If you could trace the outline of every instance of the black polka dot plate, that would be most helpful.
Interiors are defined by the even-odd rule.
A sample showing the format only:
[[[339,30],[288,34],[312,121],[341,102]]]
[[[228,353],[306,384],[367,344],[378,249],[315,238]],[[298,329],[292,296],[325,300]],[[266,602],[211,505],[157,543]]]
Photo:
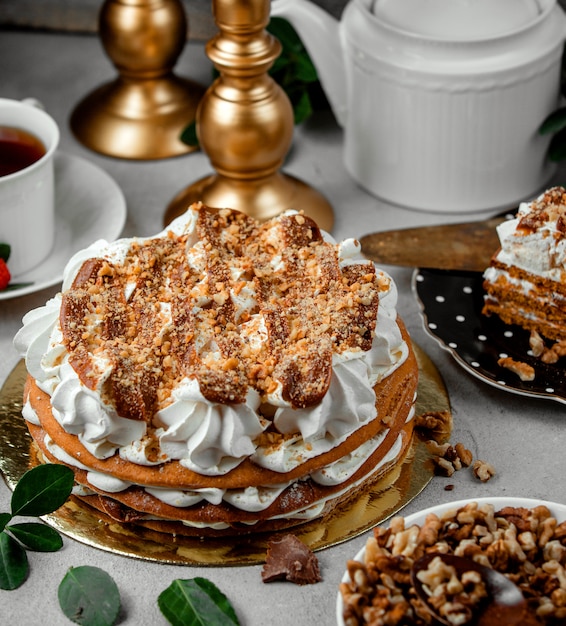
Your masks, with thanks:
[[[445,349],[450,352],[457,362],[467,371],[484,382],[513,393],[534,397],[540,397],[566,403],[566,370],[563,359],[554,365],[545,364],[533,356],[529,347],[529,333],[518,326],[506,325],[496,316],[487,317],[481,314],[483,299],[482,274],[475,272],[460,272],[426,269],[416,269],[413,275],[412,287],[421,308],[425,330]],[[499,365],[497,360],[506,356],[531,365],[535,371],[534,381],[522,381],[517,374]]]

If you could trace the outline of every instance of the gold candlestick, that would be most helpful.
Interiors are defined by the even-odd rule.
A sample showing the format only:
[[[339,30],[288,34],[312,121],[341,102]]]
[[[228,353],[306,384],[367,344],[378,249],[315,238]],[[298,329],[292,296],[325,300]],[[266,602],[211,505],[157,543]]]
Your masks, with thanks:
[[[196,120],[200,146],[209,158],[216,172],[194,183],[179,193],[172,201],[167,209],[164,220],[166,224],[185,211],[192,202],[199,200],[211,207],[238,209],[260,220],[268,219],[288,209],[302,210],[327,231],[333,226],[333,211],[327,200],[317,191],[298,179],[279,171],[291,144],[294,125],[292,107],[286,94],[267,72],[281,52],[281,44],[265,30],[270,14],[270,0],[213,0],[213,13],[220,32],[207,43],[206,52],[220,74],[207,91],[198,108]]]
[[[197,106],[205,91],[204,87],[174,74],[173,68],[186,43],[187,21],[181,0],[105,0],[99,15],[99,33],[104,48],[120,75],[115,80],[98,88],[78,104],[71,116],[70,125],[78,140],[94,151],[114,157],[132,159],[159,159],[185,154],[195,149],[179,140],[181,132],[195,117]]]

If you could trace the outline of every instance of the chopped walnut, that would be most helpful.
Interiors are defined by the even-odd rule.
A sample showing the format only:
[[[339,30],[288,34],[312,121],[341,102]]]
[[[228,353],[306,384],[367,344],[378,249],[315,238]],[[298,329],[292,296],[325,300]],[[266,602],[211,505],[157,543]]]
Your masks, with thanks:
[[[494,467],[490,464],[484,461],[478,459],[474,463],[472,469],[474,476],[478,478],[483,482],[486,482],[496,474]]]
[[[426,441],[427,448],[433,456],[433,460],[435,464],[435,473],[448,477],[452,476],[454,472],[471,465],[473,457],[471,452],[460,442],[453,446],[448,443],[440,444],[433,440]]]
[[[558,626],[566,623],[566,521],[559,524],[545,505],[533,508],[511,507],[497,510],[491,505],[472,502],[464,506],[447,511],[441,515],[429,514],[422,525],[407,526],[403,517],[397,516],[391,519],[388,527],[376,527],[371,538],[367,541],[363,562],[350,561],[346,564],[350,580],[339,585],[343,601],[343,618],[347,626],[382,625],[424,626],[431,623],[429,614],[414,592],[409,575],[413,563],[426,553],[447,553],[466,557],[498,570],[512,579],[525,592],[527,603],[542,626]],[[432,571],[426,580],[436,591],[434,602],[455,618],[466,611],[450,603],[451,596],[458,592],[461,580],[453,581],[449,572]],[[470,580],[466,579],[468,604],[481,600],[483,594],[479,581],[472,576]]]
[[[542,355],[546,348],[544,341],[540,334],[536,331],[531,331],[529,339],[529,345],[531,349],[533,356],[538,357]]]
[[[430,440],[426,442],[427,448],[432,454],[443,457],[450,446],[449,443],[440,444],[434,440]]]
[[[550,347],[544,350],[540,357],[541,361],[548,364],[553,364],[557,362],[562,357],[566,356],[566,340],[556,342]]]
[[[556,364],[560,358],[566,356],[566,340],[561,340],[555,341],[552,345],[547,346],[543,337],[536,331],[531,331],[529,338],[529,345],[533,356],[540,359],[543,363],[550,364]]]
[[[442,457],[437,457],[435,461],[436,462],[435,469],[436,473],[443,476],[448,477],[452,476],[456,470],[455,466],[448,460]]]
[[[415,417],[415,428],[425,432],[425,436],[439,442],[445,441],[450,435],[452,431],[452,415],[450,411],[437,411],[433,412],[427,412]]]
[[[469,623],[477,609],[488,596],[486,585],[478,572],[472,570],[464,572],[460,577],[454,567],[445,563],[438,557],[434,557],[427,568],[418,572],[417,577],[423,584],[426,593],[430,596],[428,601],[448,623],[456,625]]]
[[[455,445],[455,449],[458,456],[461,462],[465,467],[469,467],[472,463],[473,457],[471,451],[465,448],[465,446],[460,442]]]
[[[518,375],[522,381],[533,381],[535,378],[535,371],[533,367],[524,362],[518,361],[510,357],[504,357],[497,361],[498,365]]]

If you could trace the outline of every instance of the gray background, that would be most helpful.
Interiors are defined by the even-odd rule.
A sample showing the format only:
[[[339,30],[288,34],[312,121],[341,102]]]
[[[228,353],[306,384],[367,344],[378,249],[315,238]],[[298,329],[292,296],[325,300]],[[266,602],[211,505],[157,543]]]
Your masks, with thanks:
[[[10,27],[33,28],[77,32],[96,32],[99,12],[104,0],[0,0],[0,27]],[[207,39],[217,31],[212,17],[210,0],[183,0],[189,23],[188,37],[193,40],[200,40]],[[336,16],[340,16],[347,0],[315,0],[316,3],[325,7]]]

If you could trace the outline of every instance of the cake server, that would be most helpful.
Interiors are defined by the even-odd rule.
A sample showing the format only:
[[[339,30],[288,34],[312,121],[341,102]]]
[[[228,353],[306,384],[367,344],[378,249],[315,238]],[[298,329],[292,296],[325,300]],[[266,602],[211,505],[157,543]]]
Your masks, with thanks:
[[[486,220],[471,222],[418,227],[372,233],[364,236],[360,240],[363,254],[368,258],[381,264],[432,269],[475,271],[483,272],[489,264],[491,256],[500,248],[496,228],[505,218],[503,214]]]

